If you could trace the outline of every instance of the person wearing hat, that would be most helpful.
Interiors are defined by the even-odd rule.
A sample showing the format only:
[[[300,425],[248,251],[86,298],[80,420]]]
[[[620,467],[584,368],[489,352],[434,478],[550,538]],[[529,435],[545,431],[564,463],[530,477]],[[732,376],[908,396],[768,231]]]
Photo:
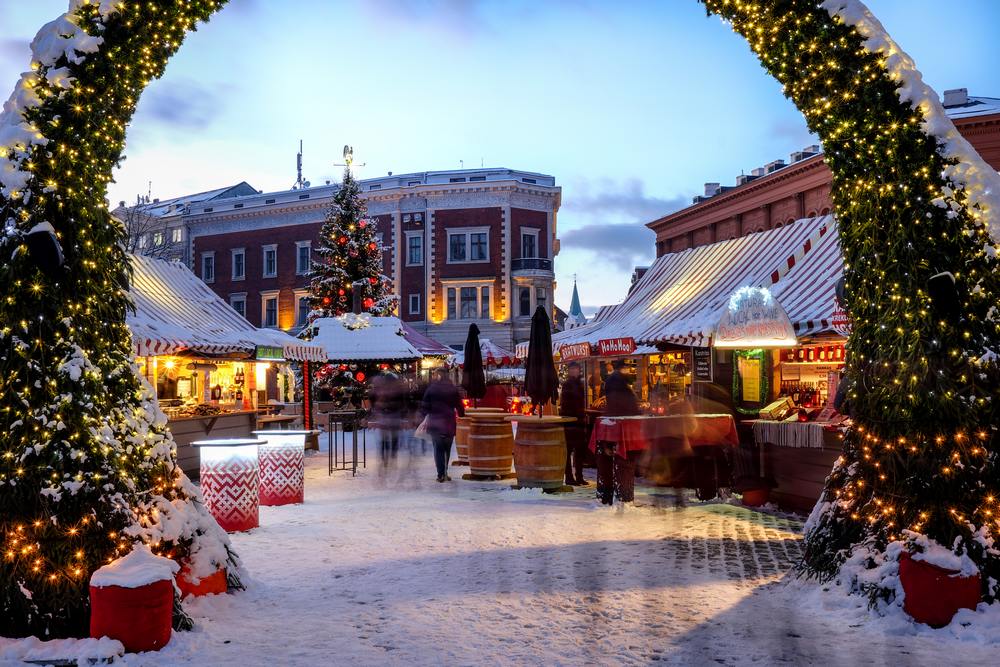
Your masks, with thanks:
[[[578,486],[588,485],[583,476],[583,465],[586,447],[585,428],[586,389],[581,378],[581,365],[574,361],[567,365],[567,377],[560,388],[559,415],[572,418],[576,421],[565,424],[566,448],[565,481],[567,485]]]

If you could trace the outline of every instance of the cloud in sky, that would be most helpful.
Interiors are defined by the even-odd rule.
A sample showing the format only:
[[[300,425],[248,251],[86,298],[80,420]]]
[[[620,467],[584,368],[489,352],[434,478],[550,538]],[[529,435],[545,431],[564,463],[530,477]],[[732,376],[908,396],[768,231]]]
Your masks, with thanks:
[[[30,40],[15,38],[0,38],[0,60],[6,61],[13,64],[20,64],[21,67],[27,69],[30,58]]]
[[[168,86],[156,86],[147,91],[141,107],[141,112],[155,122],[178,129],[195,130],[207,128],[225,112],[226,100],[233,93],[232,86],[217,87],[205,85],[192,80],[173,82]]]
[[[567,192],[562,210],[576,216],[586,216],[605,221],[609,218],[642,225],[656,218],[677,210],[689,204],[689,197],[679,196],[665,198],[646,194],[644,182],[638,178],[628,178],[622,181],[603,179],[596,181],[577,179],[567,186]]]
[[[654,253],[654,233],[642,224],[598,224],[586,225],[560,233],[561,245],[565,248],[588,251],[600,255],[601,259],[624,271],[630,271],[638,263],[648,262]]]

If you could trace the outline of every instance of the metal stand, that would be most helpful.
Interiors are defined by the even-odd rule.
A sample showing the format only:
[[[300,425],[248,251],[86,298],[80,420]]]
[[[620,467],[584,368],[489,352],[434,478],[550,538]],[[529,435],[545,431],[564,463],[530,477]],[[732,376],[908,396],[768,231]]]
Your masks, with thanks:
[[[343,410],[328,413],[328,475],[332,475],[333,471],[349,470],[356,476],[359,463],[359,441],[358,432],[361,431],[361,456],[360,463],[362,468],[366,468],[366,447],[365,412],[361,410]],[[348,433],[350,433],[350,445],[351,457],[347,457],[348,445]]]

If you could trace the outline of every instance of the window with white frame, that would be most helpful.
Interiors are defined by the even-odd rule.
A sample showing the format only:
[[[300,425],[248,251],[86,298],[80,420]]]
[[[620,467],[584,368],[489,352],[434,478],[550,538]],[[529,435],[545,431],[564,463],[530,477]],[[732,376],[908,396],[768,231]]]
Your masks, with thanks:
[[[419,315],[421,311],[421,296],[418,292],[418,294],[409,294],[409,315]]]
[[[201,256],[202,261],[201,266],[202,271],[201,274],[202,280],[207,283],[213,283],[215,280],[215,254],[214,250],[209,252],[203,252]]]
[[[171,230],[171,239],[172,243],[179,243],[183,241],[183,229],[180,227],[176,227]]]
[[[138,239],[137,245],[139,249],[143,249],[148,248],[149,236],[145,234],[141,234]]]
[[[309,314],[312,309],[310,302],[309,292],[305,290],[296,290],[294,294],[296,306],[296,326],[304,326],[308,321]]]
[[[231,274],[232,280],[245,280],[245,270],[246,266],[245,259],[245,248],[238,248],[231,251],[232,259],[232,269]]]
[[[269,245],[263,246],[263,277],[277,277],[277,246],[273,244]]]
[[[447,318],[451,320],[459,319],[464,320],[487,319],[491,317],[490,284],[475,283],[473,284],[458,284],[446,286],[446,296]]]
[[[466,229],[448,230],[448,263],[466,263],[485,262],[489,261],[489,228],[470,228]]]
[[[239,315],[245,318],[246,316],[246,293],[239,293],[235,294],[231,294],[229,298],[230,305]]]
[[[274,328],[278,328],[278,300],[279,294],[277,291],[261,292],[261,300],[262,314],[261,321],[263,327]]]
[[[521,229],[521,258],[537,258],[539,251],[538,242],[539,230],[535,229]]]
[[[423,238],[422,233],[410,233],[406,235],[407,245],[407,266],[418,266],[423,265]]]
[[[304,275],[310,271],[311,267],[311,241],[300,241],[296,243],[296,275]]]
[[[157,247],[164,244],[164,232],[155,232],[153,235],[153,247]]]

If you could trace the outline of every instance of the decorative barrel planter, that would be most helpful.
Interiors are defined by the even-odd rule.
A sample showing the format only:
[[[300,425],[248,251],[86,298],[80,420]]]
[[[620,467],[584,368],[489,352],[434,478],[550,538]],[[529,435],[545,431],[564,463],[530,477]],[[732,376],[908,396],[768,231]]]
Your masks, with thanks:
[[[470,416],[470,428],[468,444],[468,456],[470,472],[473,476],[499,477],[509,473],[513,464],[513,434],[511,423],[507,421],[504,412],[478,413]]]
[[[90,580],[91,615],[90,620],[90,636],[94,638],[108,637],[120,641],[127,652],[135,653],[162,649],[169,642],[171,635],[174,592],[174,575],[179,567],[176,562],[153,554],[146,545],[137,545],[129,554],[95,571]]]
[[[264,443],[262,439],[237,439],[197,441],[191,444],[200,451],[200,485],[206,507],[222,528],[228,532],[245,531],[259,526],[259,474],[258,447]]]
[[[564,424],[575,421],[571,418],[554,416],[525,416],[523,417],[507,417],[508,421],[517,422],[516,436],[514,442],[513,460],[519,486],[528,488],[557,489],[563,487],[567,452]]]
[[[259,476],[259,504],[265,506],[274,506],[304,502],[304,451],[307,437],[319,431],[301,430],[263,430],[254,432],[255,436],[266,442],[258,448]]]
[[[225,568],[220,568],[210,575],[200,578],[198,583],[194,583],[192,574],[188,565],[184,563],[176,577],[176,582],[182,597],[226,593],[228,589],[227,572]]]
[[[456,432],[455,439],[457,465],[468,465],[468,441],[470,430],[470,419],[473,414],[505,414],[503,410],[499,408],[466,408],[466,416],[457,418]]]
[[[899,577],[905,593],[904,610],[916,621],[938,628],[949,624],[957,611],[962,608],[975,610],[981,599],[981,580],[978,572],[972,576],[960,576],[959,571],[946,569],[924,561],[913,559],[910,553],[904,551],[899,558]]]

